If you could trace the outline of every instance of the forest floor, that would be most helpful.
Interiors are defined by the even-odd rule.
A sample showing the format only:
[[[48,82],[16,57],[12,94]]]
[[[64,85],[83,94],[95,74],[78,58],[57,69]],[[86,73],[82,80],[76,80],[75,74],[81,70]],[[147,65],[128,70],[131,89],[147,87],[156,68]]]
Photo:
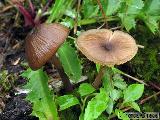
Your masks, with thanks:
[[[0,7],[3,7],[3,11],[0,11],[0,76],[3,78],[0,78],[0,120],[34,120],[39,119],[35,117],[30,115],[32,111],[32,105],[27,101],[25,101],[26,94],[21,91],[21,87],[26,83],[26,80],[19,76],[25,69],[26,71],[26,61],[24,47],[26,34],[27,35],[31,29],[32,28],[24,27],[23,26],[22,18],[16,16],[19,16],[15,9],[14,9],[10,6],[1,6],[1,1],[0,3]],[[160,95],[160,83],[158,78],[160,78],[160,77],[156,76],[155,79],[146,81],[149,86],[146,86],[147,90],[139,103],[142,104],[142,109],[146,111],[160,111],[160,97],[157,95]],[[138,74],[133,70],[137,70],[136,65],[132,70],[132,62],[131,64],[127,64],[119,67],[127,73],[133,75]],[[51,69],[50,65],[46,65],[45,70],[52,76],[56,76],[58,80],[56,71]],[[133,62],[137,63],[139,62],[137,57]],[[158,63],[160,63],[159,60],[160,60],[160,56],[157,55]],[[156,37],[155,39],[158,41],[160,38]],[[145,44],[149,44],[151,43],[147,41]],[[159,93],[154,96],[151,96],[156,93]],[[158,47],[157,54],[160,50]],[[157,70],[159,70],[160,65],[159,65]],[[151,45],[157,44],[156,42]],[[150,67],[146,68],[144,69],[150,69],[148,68]],[[153,48],[149,48],[147,49],[151,49]],[[156,75],[158,74],[157,72]]]

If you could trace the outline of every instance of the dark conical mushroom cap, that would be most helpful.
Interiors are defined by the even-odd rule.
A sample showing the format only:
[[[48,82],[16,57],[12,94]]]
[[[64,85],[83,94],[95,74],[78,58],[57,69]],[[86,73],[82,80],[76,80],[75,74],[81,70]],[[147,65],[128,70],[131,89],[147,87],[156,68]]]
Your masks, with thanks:
[[[105,29],[93,29],[82,33],[78,38],[76,42],[79,49],[89,60],[93,61],[102,65],[112,66],[122,64],[130,60],[134,57],[137,52],[138,48],[135,41],[133,37],[128,34],[121,31],[116,31],[112,32],[111,30]]]
[[[34,29],[26,38],[25,50],[27,59],[29,63],[29,66],[34,70],[41,68],[56,52],[57,50],[63,42],[64,42],[68,35],[69,31],[69,29],[62,25],[57,23],[47,24],[48,23],[43,23],[34,28]]]

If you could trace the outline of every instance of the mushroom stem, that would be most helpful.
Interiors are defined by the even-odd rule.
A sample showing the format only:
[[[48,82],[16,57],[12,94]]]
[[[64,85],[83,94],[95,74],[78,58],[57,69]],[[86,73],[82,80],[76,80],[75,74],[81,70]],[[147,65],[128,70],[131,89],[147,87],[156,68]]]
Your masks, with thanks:
[[[98,89],[102,82],[102,79],[106,69],[106,66],[102,66],[101,65],[100,70],[93,83],[92,84],[93,87],[97,89]]]
[[[72,91],[73,90],[73,86],[70,81],[68,77],[64,71],[60,61],[59,60],[56,56],[55,54],[52,58],[52,62],[55,67],[58,71],[59,75],[60,74],[64,87],[65,91],[68,92]]]

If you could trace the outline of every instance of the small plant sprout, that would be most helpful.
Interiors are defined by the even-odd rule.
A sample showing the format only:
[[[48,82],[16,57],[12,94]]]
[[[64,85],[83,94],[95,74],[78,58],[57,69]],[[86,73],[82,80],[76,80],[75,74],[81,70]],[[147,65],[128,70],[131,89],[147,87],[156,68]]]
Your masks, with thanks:
[[[28,10],[25,8],[23,2],[24,4],[25,0],[11,0],[11,1],[16,7],[23,16],[25,21],[25,26],[34,26],[36,24],[34,20],[36,14],[35,11],[34,6],[31,1],[32,0],[27,0],[29,5],[29,10]]]
[[[98,88],[101,83],[101,79],[103,76],[104,71],[106,68],[107,67],[112,67],[115,65],[119,65],[125,63],[133,58],[136,54],[138,50],[138,47],[133,37],[128,34],[121,31],[116,31],[112,32],[111,30],[105,29],[91,29],[93,30],[89,30],[81,34],[77,39],[76,43],[79,50],[90,60],[101,65],[101,68],[98,75],[93,83],[94,88]]]

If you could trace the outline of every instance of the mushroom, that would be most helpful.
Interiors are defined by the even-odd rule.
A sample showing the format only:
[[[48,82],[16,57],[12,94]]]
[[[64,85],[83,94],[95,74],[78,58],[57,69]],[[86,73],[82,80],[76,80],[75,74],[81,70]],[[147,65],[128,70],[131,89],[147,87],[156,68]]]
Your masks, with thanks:
[[[64,72],[63,68],[60,63],[59,59],[55,56],[56,52],[61,45],[65,40],[67,37],[69,33],[69,29],[66,27],[60,24],[56,23],[50,23],[52,24],[47,23],[43,23],[36,26],[35,27],[27,36],[26,38],[26,42],[25,47],[26,57],[30,66],[32,70],[36,70],[40,68],[48,61],[52,58],[54,66],[56,67],[61,77],[65,87],[70,87],[65,89],[70,89],[68,90],[69,92],[72,88],[71,89],[71,84],[67,76]]]
[[[125,63],[133,58],[136,54],[138,50],[138,46],[137,46],[135,41],[133,37],[128,34],[121,31],[116,31],[112,32],[111,30],[105,29],[92,29],[82,33],[77,39],[76,43],[79,50],[90,60],[103,66],[108,66],[110,67],[115,65],[119,65]],[[95,81],[93,84],[96,88],[100,85],[96,82],[96,78]],[[98,79],[100,79],[98,75]],[[101,75],[102,77],[102,72]],[[97,84],[99,85],[96,85]]]
[[[55,54],[57,50],[63,42],[64,42],[68,35],[69,31],[70,30],[62,25],[56,23],[50,24],[44,23],[35,27],[31,33],[26,37],[26,47],[25,45],[26,52],[26,56],[28,60],[29,64],[30,67],[34,70],[36,70],[40,68]]]

